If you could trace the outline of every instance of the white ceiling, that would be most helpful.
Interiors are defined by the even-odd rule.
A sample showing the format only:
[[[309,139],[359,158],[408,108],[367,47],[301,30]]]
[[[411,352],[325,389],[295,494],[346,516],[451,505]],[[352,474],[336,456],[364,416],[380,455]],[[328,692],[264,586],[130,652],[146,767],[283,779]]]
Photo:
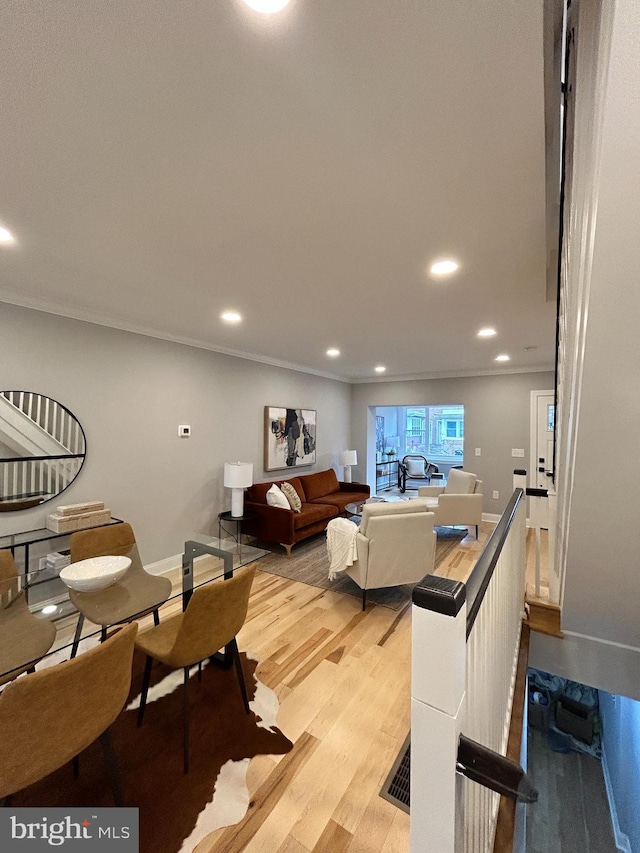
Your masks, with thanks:
[[[235,0],[4,0],[0,10],[1,123],[0,128],[0,223],[15,232],[17,245],[0,249],[0,300],[356,381],[370,380],[375,363],[387,365],[385,378],[505,372],[493,359],[500,351],[511,354],[509,369],[547,369],[553,366],[555,304],[545,301],[545,192],[542,3],[507,0],[294,0],[283,14],[264,18]],[[443,255],[460,260],[461,272],[446,281],[433,282],[424,269]],[[246,317],[240,326],[223,326],[218,315],[231,307]],[[486,324],[500,332],[494,340],[478,340],[474,333]],[[325,357],[330,345],[343,352],[337,361]]]

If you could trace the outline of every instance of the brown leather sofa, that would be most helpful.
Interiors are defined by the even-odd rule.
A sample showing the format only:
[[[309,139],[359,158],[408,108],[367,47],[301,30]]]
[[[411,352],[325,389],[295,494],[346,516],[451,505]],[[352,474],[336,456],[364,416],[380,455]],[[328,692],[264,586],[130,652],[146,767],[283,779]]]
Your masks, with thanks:
[[[347,503],[365,500],[370,496],[370,487],[365,484],[339,482],[333,468],[325,471],[295,477],[287,480],[295,489],[303,505],[300,512],[267,505],[266,494],[275,481],[279,486],[284,480],[278,480],[255,484],[247,490],[244,505],[245,514],[254,514],[255,518],[242,522],[242,531],[261,540],[280,543],[290,556],[292,545],[324,530],[331,519],[343,514]]]

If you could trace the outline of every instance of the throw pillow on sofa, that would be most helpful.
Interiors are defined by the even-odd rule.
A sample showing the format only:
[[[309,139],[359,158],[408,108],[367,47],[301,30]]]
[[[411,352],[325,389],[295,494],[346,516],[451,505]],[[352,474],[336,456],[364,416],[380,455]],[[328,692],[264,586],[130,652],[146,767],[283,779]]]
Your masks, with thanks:
[[[302,503],[298,494],[294,487],[289,482],[283,482],[280,487],[282,492],[285,496],[291,509],[295,512],[300,513],[301,511]]]
[[[291,508],[286,496],[278,486],[274,483],[266,494],[267,505],[282,508],[289,509]]]

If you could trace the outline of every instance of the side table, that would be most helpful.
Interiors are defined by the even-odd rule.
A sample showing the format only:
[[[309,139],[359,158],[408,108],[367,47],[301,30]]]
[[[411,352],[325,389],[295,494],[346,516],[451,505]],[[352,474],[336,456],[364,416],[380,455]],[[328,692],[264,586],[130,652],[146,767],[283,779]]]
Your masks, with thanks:
[[[398,459],[390,460],[376,462],[376,492],[383,490],[390,490],[397,484],[398,478]]]
[[[241,516],[233,516],[231,511],[226,511],[218,514],[218,538],[221,542],[223,532],[236,540],[239,558],[242,559],[242,540],[241,525],[243,521],[252,520],[256,518],[255,513],[245,513]],[[235,535],[225,528],[223,525],[230,522],[236,524]]]
[[[0,536],[0,549],[6,549],[10,550],[18,565],[18,570],[30,577],[36,578],[41,573],[30,570],[30,546],[35,546],[39,544],[71,536],[73,532],[58,533],[45,528],[41,528]],[[32,580],[24,585],[25,597],[28,601],[29,589],[42,583],[48,583],[56,578],[46,578],[42,580]],[[105,524],[96,525],[89,528],[82,528],[86,530],[123,523],[121,519],[113,517]],[[17,549],[22,549],[23,562],[21,566],[17,559],[18,555]]]

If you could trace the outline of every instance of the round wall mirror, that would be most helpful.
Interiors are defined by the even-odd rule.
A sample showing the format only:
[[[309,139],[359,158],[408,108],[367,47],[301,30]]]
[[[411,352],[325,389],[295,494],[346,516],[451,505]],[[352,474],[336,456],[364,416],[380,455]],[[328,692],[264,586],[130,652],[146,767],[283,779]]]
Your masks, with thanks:
[[[39,505],[57,496],[73,482],[84,463],[86,452],[85,435],[80,423],[66,407],[49,397],[27,391],[0,391],[0,512],[14,511]]]

